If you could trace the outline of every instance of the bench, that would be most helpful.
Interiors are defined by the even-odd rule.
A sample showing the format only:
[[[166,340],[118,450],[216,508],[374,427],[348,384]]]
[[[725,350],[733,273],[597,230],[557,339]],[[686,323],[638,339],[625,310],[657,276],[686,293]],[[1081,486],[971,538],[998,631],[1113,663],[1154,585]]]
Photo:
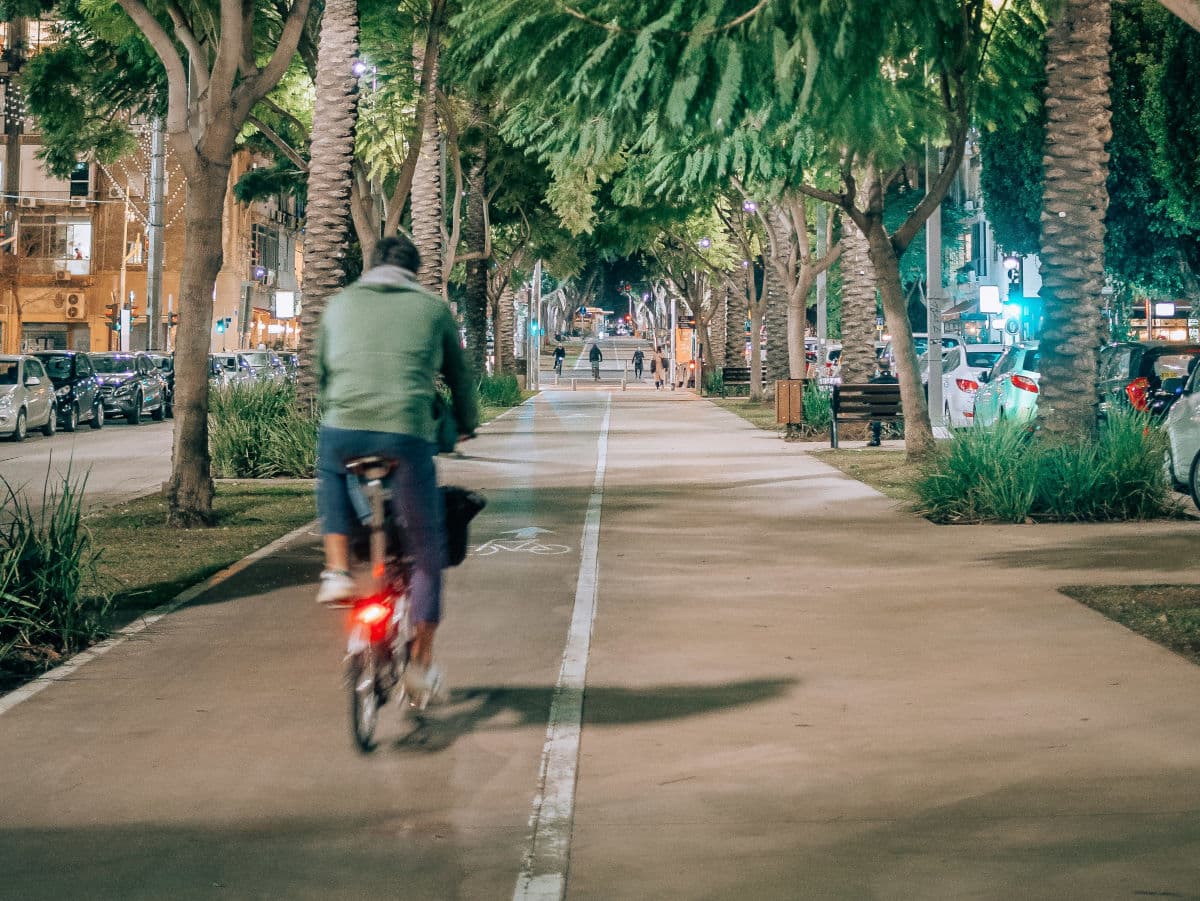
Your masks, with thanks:
[[[845,422],[893,421],[902,417],[900,386],[894,383],[876,384],[844,384],[834,386],[831,401],[831,448],[838,448],[838,423]]]
[[[727,366],[722,368],[722,383],[726,385],[744,384],[749,385],[750,381],[750,367],[739,367]],[[764,364],[762,371],[762,384],[767,384],[767,372]]]

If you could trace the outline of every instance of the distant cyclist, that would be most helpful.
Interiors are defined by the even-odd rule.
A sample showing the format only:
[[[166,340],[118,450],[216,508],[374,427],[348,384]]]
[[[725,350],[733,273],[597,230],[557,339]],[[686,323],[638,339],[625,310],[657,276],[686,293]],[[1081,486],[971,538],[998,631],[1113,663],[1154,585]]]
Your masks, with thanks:
[[[412,694],[437,693],[442,678],[432,661],[434,633],[440,620],[444,535],[442,507],[435,470],[436,436],[433,416],[436,375],[442,375],[453,396],[454,417],[460,434],[471,435],[479,423],[473,381],[461,348],[457,322],[446,304],[414,282],[421,258],[412,242],[403,237],[387,237],[377,243],[369,272],[329,301],[319,323],[314,357],[323,415],[318,442],[318,503],[324,541],[325,565],[317,595],[318,603],[336,604],[357,596],[357,586],[349,574],[350,541],[357,519],[348,491],[347,458],[375,454],[401,461],[393,477],[392,504],[395,518],[403,523],[408,553],[413,559],[410,593],[415,636],[405,680]]]
[[[645,358],[642,350],[639,348],[633,352],[632,359],[634,366],[635,379],[641,380],[643,376],[644,362]]]
[[[598,342],[593,344],[589,352],[589,360],[591,364],[592,372],[594,380],[600,380],[600,363],[603,359],[602,352],[599,350]]]
[[[553,357],[554,361],[554,372],[561,377],[563,364],[565,357],[565,351],[560,343],[555,349]]]

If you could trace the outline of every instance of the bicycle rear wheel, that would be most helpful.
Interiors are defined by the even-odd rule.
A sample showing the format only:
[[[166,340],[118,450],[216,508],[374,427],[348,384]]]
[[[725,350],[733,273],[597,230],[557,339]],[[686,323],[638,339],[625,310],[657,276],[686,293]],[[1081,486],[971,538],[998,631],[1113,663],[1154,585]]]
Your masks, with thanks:
[[[370,752],[375,748],[374,736],[379,714],[378,680],[379,676],[378,656],[374,646],[370,646],[353,654],[348,659],[347,674],[351,695],[351,722],[353,737],[361,752]]]

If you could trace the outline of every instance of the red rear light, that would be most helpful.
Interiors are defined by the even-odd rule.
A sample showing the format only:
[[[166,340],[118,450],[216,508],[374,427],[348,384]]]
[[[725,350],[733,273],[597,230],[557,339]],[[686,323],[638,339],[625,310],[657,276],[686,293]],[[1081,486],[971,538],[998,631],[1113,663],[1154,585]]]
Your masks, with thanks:
[[[375,626],[386,620],[391,614],[391,610],[388,605],[378,602],[370,602],[356,609],[354,615],[357,620],[366,626]]]
[[[1148,378],[1140,377],[1131,382],[1126,386],[1125,391],[1134,409],[1145,412],[1149,409],[1151,388]]]
[[[1019,375],[1015,375],[1011,377],[1011,384],[1015,387],[1022,390],[1037,394],[1039,390],[1037,382],[1027,377]]]
[[[978,390],[979,386],[976,381],[968,379],[958,378],[955,381],[959,389],[964,392],[975,392]]]

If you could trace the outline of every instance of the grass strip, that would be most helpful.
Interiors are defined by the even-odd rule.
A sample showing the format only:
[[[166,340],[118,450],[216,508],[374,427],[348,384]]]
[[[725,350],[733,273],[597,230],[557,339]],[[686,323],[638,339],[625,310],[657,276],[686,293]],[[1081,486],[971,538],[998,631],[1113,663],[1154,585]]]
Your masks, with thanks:
[[[100,553],[99,574],[102,584],[113,593],[115,626],[174,598],[181,592],[316,517],[314,490],[311,483],[238,481],[218,483],[213,505],[217,523],[213,528],[179,529],[166,526],[167,505],[162,495],[145,496],[101,511],[87,518],[86,524]]]
[[[862,448],[843,448],[811,452],[815,458],[838,469],[850,477],[866,484],[888,497],[909,504],[915,504],[917,497],[913,487],[918,470],[917,465],[908,461],[904,449],[900,447],[894,449]]]
[[[1185,657],[1195,663],[1200,663],[1200,584],[1154,584],[1149,585],[1094,586],[1074,585],[1059,588],[1060,592],[1088,606],[1129,629]]]
[[[776,422],[776,414],[774,401],[755,402],[745,397],[714,397],[705,398],[710,402],[720,408],[735,414],[756,427],[768,431],[779,432],[783,431],[783,426]]]

